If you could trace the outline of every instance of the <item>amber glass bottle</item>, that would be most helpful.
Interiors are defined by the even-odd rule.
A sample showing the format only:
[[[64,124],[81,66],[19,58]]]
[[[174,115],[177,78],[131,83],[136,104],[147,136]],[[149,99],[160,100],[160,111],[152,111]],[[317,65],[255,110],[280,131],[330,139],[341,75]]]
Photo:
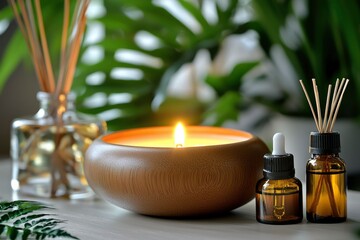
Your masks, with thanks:
[[[311,158],[307,163],[307,172],[306,185],[307,189],[306,194],[306,212],[307,220],[314,223],[334,223],[346,221],[347,215],[346,177],[346,169],[344,161],[339,157],[340,147],[340,134],[335,132],[325,133],[312,132],[310,136],[310,148]]]
[[[270,224],[290,224],[302,222],[303,216],[302,189],[301,181],[295,178],[295,173],[293,155],[285,152],[284,145],[284,137],[282,135],[274,134],[274,149],[272,154],[266,154],[264,157],[264,171],[263,169],[264,178],[259,180],[256,186],[256,218],[258,222]]]

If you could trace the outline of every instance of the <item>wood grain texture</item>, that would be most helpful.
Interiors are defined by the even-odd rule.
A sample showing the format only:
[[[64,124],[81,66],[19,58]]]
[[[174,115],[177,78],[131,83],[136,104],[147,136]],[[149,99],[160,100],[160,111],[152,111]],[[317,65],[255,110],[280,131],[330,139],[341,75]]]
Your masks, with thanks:
[[[88,181],[93,190],[109,202],[128,210],[147,215],[171,217],[205,215],[226,212],[243,205],[253,199],[256,181],[262,176],[263,156],[269,150],[259,138],[253,137],[246,141],[222,145],[176,149],[172,148],[147,148],[116,145],[107,143],[101,138],[96,140],[87,151],[85,162],[85,174]]]

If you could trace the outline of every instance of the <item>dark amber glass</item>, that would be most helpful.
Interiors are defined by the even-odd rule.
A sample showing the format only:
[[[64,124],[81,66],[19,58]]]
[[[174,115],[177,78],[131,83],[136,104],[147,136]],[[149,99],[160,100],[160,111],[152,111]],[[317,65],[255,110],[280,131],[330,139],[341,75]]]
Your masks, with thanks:
[[[302,184],[297,178],[293,178],[277,180],[262,178],[264,179],[259,180],[256,187],[256,218],[258,222],[272,224],[292,224],[301,222],[303,218],[302,188]]]
[[[346,221],[347,215],[346,177],[345,165],[342,159],[336,154],[330,154],[326,155],[313,155],[307,164],[306,199],[306,214],[308,222],[319,223],[336,223]]]

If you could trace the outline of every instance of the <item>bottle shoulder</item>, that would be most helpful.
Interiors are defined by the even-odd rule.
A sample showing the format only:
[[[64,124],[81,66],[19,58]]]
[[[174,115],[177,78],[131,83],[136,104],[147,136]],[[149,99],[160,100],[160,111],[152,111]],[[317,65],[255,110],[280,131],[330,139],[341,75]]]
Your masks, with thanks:
[[[264,178],[259,180],[256,186],[256,191],[262,193],[272,193],[276,192],[280,190],[283,193],[289,194],[301,191],[302,187],[302,184],[300,180],[294,177],[293,178],[276,180],[274,179],[268,179]]]
[[[62,123],[65,125],[80,124],[78,125],[96,124],[100,128],[106,130],[106,122],[94,115],[90,115],[74,111],[75,110],[66,110],[62,116]],[[47,112],[40,110],[34,115],[30,116],[19,117],[13,120],[12,124],[12,128],[16,128],[24,126],[41,126],[54,125],[56,122],[55,118]]]
[[[306,167],[307,171],[315,171],[315,172],[319,171],[342,172],[346,170],[346,165],[344,161],[340,156],[336,155],[315,155],[310,159],[308,161]]]

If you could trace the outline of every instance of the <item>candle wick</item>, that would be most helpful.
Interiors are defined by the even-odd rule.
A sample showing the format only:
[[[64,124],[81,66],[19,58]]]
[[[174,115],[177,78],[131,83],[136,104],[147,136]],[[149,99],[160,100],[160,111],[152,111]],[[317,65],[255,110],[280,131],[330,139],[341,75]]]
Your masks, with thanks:
[[[182,148],[183,146],[183,144],[179,143],[177,143],[176,146],[176,148]]]

